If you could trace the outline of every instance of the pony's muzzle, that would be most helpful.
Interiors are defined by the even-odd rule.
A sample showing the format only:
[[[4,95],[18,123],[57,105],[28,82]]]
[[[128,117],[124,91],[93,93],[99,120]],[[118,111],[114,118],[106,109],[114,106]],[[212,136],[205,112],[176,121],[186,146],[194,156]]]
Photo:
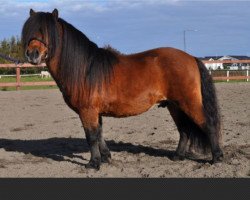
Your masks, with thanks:
[[[29,62],[33,64],[39,64],[41,60],[41,56],[38,50],[38,49],[29,50],[27,49],[25,53],[25,55]]]

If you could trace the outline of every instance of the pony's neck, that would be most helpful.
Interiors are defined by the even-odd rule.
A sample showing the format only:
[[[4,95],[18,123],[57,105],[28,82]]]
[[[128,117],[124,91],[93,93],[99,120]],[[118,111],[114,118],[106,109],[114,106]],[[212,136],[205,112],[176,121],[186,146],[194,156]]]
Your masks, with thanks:
[[[95,43],[91,41],[82,33],[66,22],[60,19],[57,25],[59,37],[58,45],[55,49],[55,53],[52,57],[47,63],[48,68],[60,89],[64,94],[75,94],[81,98],[85,95],[89,96],[95,91],[99,91],[111,81],[113,75],[113,71],[114,65],[118,62],[117,53],[109,49],[99,48]]]
[[[56,48],[54,56],[50,59],[51,60],[46,61],[46,64],[52,76],[56,82],[60,81],[59,78],[58,74],[59,64],[60,60],[59,59],[61,54],[62,48],[62,41],[59,39],[62,38],[63,34],[62,26],[58,23],[56,29],[57,27],[59,35],[58,39],[59,37],[58,47]]]

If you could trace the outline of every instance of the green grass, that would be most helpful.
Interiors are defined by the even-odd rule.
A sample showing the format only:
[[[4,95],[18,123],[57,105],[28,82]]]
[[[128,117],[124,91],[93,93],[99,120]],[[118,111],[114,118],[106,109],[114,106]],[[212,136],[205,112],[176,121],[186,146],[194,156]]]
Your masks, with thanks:
[[[21,77],[21,82],[40,82],[49,81],[53,81],[53,79],[51,78],[42,78],[38,76],[30,76],[26,77]],[[2,77],[0,80],[0,82],[16,82],[16,77]]]
[[[56,86],[24,86],[19,89],[21,90],[33,90],[48,89],[58,89],[58,87]],[[16,87],[0,87],[0,91],[16,91]]]
[[[229,80],[229,82],[226,81],[228,80],[215,80],[214,83],[240,83],[241,82],[250,83],[250,81],[247,82],[245,78],[244,80]]]
[[[51,78],[42,78],[38,76],[29,76],[27,77],[21,77],[21,82],[40,82],[53,81],[53,79]],[[56,89],[59,87],[55,86],[24,86],[19,89],[21,90],[25,90],[42,89]],[[0,80],[0,82],[4,83],[9,82],[16,82],[16,77],[2,77]],[[12,91],[16,90],[16,87],[0,87],[0,91]]]

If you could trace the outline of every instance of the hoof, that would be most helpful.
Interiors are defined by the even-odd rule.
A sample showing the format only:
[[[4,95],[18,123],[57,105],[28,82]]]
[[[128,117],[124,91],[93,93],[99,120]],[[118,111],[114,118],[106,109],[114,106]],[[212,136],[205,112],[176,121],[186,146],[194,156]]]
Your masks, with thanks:
[[[94,169],[99,170],[100,168],[101,163],[100,160],[90,160],[88,164],[85,165],[85,168],[90,169]]]
[[[180,155],[176,154],[174,156],[173,154],[172,160],[175,161],[181,161],[185,160],[185,156],[184,155]]]
[[[192,160],[197,159],[197,157],[195,153],[193,152],[187,152],[185,156],[187,157],[185,158]]]
[[[219,163],[223,161],[223,154],[221,153],[222,154],[214,155],[212,160],[212,164]]]
[[[101,162],[104,163],[111,163],[111,155],[109,154],[107,155],[102,155],[101,158]]]

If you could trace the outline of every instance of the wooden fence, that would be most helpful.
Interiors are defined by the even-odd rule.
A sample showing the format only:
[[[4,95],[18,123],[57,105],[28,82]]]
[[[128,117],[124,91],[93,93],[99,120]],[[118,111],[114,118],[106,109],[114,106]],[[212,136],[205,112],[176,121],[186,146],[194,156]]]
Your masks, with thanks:
[[[16,87],[17,90],[19,90],[21,86],[54,86],[57,84],[53,81],[49,81],[33,82],[21,82],[21,68],[27,68],[42,67],[42,68],[47,66],[44,64],[38,65],[36,66],[29,64],[26,63],[21,65],[17,64],[18,65],[12,64],[0,64],[0,68],[15,68],[16,70],[16,82],[0,82],[0,87]]]
[[[212,75],[213,79],[214,80],[223,81],[227,80],[225,81],[229,82],[229,80],[244,80],[249,81],[250,78],[249,73],[250,70],[248,69],[244,70],[211,70],[208,72]],[[219,63],[232,64],[237,63],[246,64],[250,64],[250,60],[225,60],[219,61],[221,60],[211,61],[204,61],[203,59],[203,63],[206,64],[206,63],[210,64]]]
[[[47,67],[46,66],[45,64],[38,65],[36,66],[29,64],[26,63],[21,65],[20,64],[14,65],[16,64],[0,64],[0,68],[15,68],[16,70],[16,82],[0,82],[0,87],[16,87],[17,90],[19,90],[21,86],[54,86],[57,84],[53,81],[29,82],[21,82],[21,68]],[[212,70],[214,71],[209,71],[213,78],[213,80],[228,80],[226,81],[233,80],[244,80],[249,81],[250,78],[249,73],[250,70]],[[226,60],[222,61],[203,61],[204,64],[207,63],[250,63],[250,60]]]

